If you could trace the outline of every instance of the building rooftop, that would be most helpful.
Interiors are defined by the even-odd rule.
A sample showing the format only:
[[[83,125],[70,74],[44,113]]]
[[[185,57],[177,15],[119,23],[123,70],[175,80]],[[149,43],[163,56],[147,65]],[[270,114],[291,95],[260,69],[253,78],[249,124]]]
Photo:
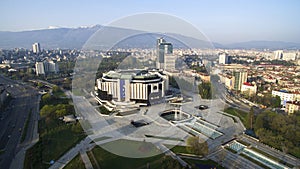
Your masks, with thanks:
[[[243,85],[251,86],[255,86],[253,85],[252,84],[248,82],[244,82]]]
[[[149,80],[161,78],[157,74],[153,72],[149,72],[148,70],[137,70],[133,69],[135,70],[124,70],[110,71],[103,76],[104,78],[109,79],[124,79],[141,80]],[[162,75],[163,75],[162,73],[158,72],[159,73]]]
[[[292,104],[300,106],[300,101],[289,101],[285,103],[289,104]]]

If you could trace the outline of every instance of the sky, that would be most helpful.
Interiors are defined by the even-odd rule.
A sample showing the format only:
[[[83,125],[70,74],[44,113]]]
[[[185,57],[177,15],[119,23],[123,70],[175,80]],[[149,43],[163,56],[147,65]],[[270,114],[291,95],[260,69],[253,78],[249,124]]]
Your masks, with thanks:
[[[117,19],[130,15],[147,12],[155,12],[173,15],[182,19],[192,24],[210,39],[215,42],[226,44],[230,43],[257,40],[279,41],[294,42],[300,43],[300,0],[205,0],[159,0],[144,1],[138,0],[110,0],[108,1],[94,0],[0,0],[0,31],[19,31],[41,29],[45,29],[50,26],[65,27],[70,27],[89,26],[98,24],[102,25],[106,25]]]

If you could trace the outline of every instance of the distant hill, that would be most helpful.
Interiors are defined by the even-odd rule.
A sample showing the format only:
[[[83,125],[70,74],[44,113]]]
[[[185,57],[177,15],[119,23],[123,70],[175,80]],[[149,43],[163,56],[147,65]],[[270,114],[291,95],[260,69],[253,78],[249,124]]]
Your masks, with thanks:
[[[32,43],[39,42],[42,48],[49,49],[62,48],[71,49],[75,48],[80,49],[90,36],[94,34],[101,26],[95,26],[90,28],[66,28],[48,29],[28,31],[16,32],[0,32],[0,48],[8,49],[13,48],[19,47],[32,49]]]
[[[103,27],[99,25],[91,27],[69,28],[55,28],[39,30],[26,31],[16,32],[0,31],[0,48],[5,49],[20,48],[24,48],[31,49],[33,43],[38,42],[40,43],[42,48],[47,49],[54,49],[58,48],[65,49],[81,49],[88,39],[98,30]],[[210,47],[212,44],[215,48],[234,49],[232,48],[239,49],[241,48],[246,49],[300,49],[300,44],[291,42],[267,41],[253,41],[236,43],[225,45],[218,43],[212,42],[212,43],[205,41],[177,34],[164,34],[166,35],[165,39],[168,41],[173,43],[174,47],[186,48],[187,47],[193,48],[202,47]],[[141,35],[134,37],[130,38],[130,40],[124,40],[118,44],[119,47],[134,48],[147,48],[155,46],[157,37],[162,36],[158,34],[143,34],[142,31],[127,29],[111,27],[105,27],[114,33],[118,31],[118,34],[128,34],[133,32],[139,34],[137,33],[141,33]],[[119,36],[112,34],[107,34],[101,36]],[[181,43],[176,39],[184,40],[185,44]]]

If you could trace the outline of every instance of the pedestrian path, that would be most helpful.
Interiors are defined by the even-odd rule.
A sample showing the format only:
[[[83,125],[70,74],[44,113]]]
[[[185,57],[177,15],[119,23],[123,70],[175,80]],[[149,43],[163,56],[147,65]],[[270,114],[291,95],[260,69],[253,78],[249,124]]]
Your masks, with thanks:
[[[91,162],[86,152],[87,151],[82,151],[80,152],[81,158],[84,164],[86,169],[93,169],[92,163]]]
[[[169,155],[174,159],[176,160],[184,167],[188,166],[188,163],[187,163],[178,156],[173,152],[167,148],[167,147],[160,143],[154,143],[157,148],[158,148],[167,155]]]
[[[66,153],[50,167],[48,168],[51,169],[61,169],[73,159],[81,150],[85,150],[90,148],[91,146],[95,146],[95,144],[89,144],[91,141],[92,140],[88,137],[87,137],[79,143],[74,147],[71,149]]]

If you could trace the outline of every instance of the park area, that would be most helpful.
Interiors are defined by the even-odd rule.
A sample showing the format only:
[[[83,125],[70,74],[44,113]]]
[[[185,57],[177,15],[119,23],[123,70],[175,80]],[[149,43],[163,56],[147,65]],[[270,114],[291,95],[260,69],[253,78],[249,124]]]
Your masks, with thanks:
[[[59,87],[53,87],[52,94],[48,93],[48,94],[43,95],[40,105],[41,109],[40,108],[39,133],[39,140],[34,146],[27,150],[24,163],[24,169],[38,169],[47,168],[50,166],[50,162],[56,160],[74,146],[86,136],[79,122],[70,123],[68,124],[59,119],[61,117],[65,115],[75,114],[74,108],[72,104],[71,99],[66,98],[66,97]]]

